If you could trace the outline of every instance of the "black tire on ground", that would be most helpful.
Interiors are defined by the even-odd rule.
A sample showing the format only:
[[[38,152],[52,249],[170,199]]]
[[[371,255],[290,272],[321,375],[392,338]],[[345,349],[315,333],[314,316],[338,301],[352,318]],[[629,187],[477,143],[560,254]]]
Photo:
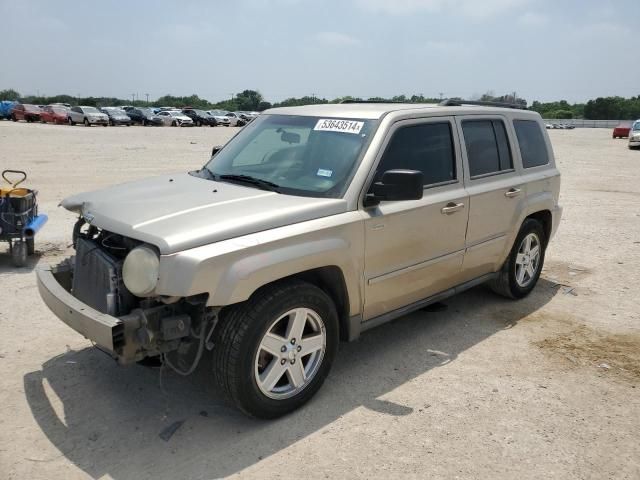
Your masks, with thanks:
[[[142,125],[143,126],[147,126],[147,120],[145,119],[143,119],[141,123]]]
[[[176,121],[173,121],[171,125],[173,127],[177,127],[178,125]]]
[[[91,126],[87,118],[86,119],[85,117],[84,122],[85,127],[89,127]]]
[[[68,119],[68,124],[71,126],[75,125],[75,121],[74,123],[70,117]]]
[[[496,293],[511,299],[518,299],[526,296],[535,288],[544,264],[544,260],[547,241],[543,226],[538,220],[528,218],[523,223],[508,257],[499,273],[497,278],[489,282],[489,287]],[[516,280],[516,260],[518,252],[525,237],[532,233],[536,235],[539,240],[540,250],[540,257],[533,278],[525,287],[521,287]]]
[[[13,122],[17,122],[17,117],[14,115],[12,115],[11,118]]]
[[[110,119],[109,121],[109,125],[111,126],[115,126],[115,125],[114,121]]]
[[[229,400],[248,415],[260,418],[275,418],[286,414],[298,408],[314,396],[322,385],[329,372],[336,353],[339,339],[338,317],[334,303],[326,293],[314,285],[298,280],[290,280],[263,287],[252,295],[247,301],[225,309],[221,312],[221,320],[214,333],[213,368],[215,381]],[[254,365],[261,340],[272,323],[285,313],[296,308],[310,308],[320,316],[325,327],[326,337],[326,348],[320,364],[313,379],[298,393],[288,398],[274,399],[267,397],[260,389],[257,383]]]
[[[199,127],[201,127],[202,126],[202,122],[198,120],[196,122],[196,126]]]
[[[25,241],[27,248],[27,255],[33,255],[35,252],[35,240],[34,238],[30,238]]]
[[[19,267],[24,267],[27,262],[28,248],[26,243],[22,241],[18,241],[13,244],[11,251],[12,255],[12,259],[14,266]]]

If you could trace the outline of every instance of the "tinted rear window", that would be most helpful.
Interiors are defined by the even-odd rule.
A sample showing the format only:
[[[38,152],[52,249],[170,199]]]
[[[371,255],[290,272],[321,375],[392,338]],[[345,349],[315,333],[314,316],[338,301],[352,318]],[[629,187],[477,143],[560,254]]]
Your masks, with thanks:
[[[548,164],[549,160],[546,144],[540,126],[537,121],[523,120],[515,120],[513,122],[517,137],[524,168],[529,168]]]
[[[507,170],[511,170],[513,166],[510,149],[506,132],[503,121],[498,120],[473,120],[469,121],[463,121],[462,126],[469,165],[470,176],[473,177],[496,173]]]

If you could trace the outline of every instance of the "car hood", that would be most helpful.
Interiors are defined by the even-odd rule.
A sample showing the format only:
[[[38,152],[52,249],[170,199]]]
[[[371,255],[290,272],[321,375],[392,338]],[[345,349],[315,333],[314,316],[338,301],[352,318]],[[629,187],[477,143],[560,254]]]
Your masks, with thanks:
[[[163,255],[261,231],[346,212],[348,204],[342,199],[315,198],[286,195],[230,183],[212,181],[186,174],[167,175],[124,184],[93,192],[84,193],[63,199],[61,206],[81,215],[94,226],[157,246]]]

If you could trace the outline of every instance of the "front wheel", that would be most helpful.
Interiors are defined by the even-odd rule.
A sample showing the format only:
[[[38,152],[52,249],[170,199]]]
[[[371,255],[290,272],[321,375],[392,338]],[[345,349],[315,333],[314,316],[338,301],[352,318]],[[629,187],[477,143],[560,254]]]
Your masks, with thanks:
[[[27,262],[28,251],[28,247],[26,242],[18,241],[13,244],[11,249],[12,259],[14,266],[19,268],[25,266]]]
[[[490,283],[490,287],[497,293],[506,297],[515,299],[527,296],[534,288],[539,278],[543,266],[547,241],[543,226],[539,221],[529,218],[523,224],[508,258],[499,273],[497,278]]]
[[[87,118],[85,118],[84,121],[84,125],[85,127],[89,127],[91,126]]]
[[[295,280],[263,287],[246,302],[229,308],[221,312],[221,322],[216,329],[214,343],[213,367],[216,381],[229,400],[246,414],[260,418],[276,418],[297,409],[310,399],[321,387],[330,370],[337,349],[338,339],[338,319],[335,306],[330,297],[322,290],[308,283]]]

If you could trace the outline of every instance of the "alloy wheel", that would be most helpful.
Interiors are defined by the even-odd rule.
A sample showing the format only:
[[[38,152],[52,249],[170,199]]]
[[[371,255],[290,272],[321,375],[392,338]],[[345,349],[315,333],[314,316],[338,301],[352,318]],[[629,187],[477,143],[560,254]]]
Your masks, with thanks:
[[[272,323],[264,335],[259,345],[254,364],[255,379],[258,387],[265,396],[274,399],[279,400],[291,397],[297,394],[310,384],[320,367],[326,350],[326,333],[324,324],[318,313],[308,308],[296,308],[285,313]]]

